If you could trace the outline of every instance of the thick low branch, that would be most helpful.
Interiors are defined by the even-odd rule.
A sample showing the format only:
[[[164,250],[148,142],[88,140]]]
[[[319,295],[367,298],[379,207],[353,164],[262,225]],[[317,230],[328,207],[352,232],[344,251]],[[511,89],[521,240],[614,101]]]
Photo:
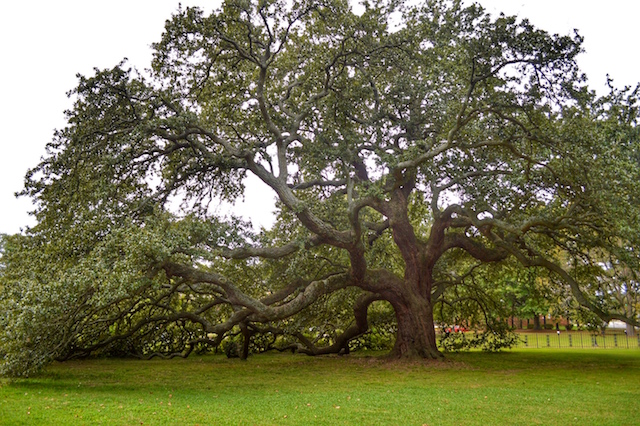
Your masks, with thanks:
[[[360,336],[368,331],[368,324],[367,315],[368,307],[375,301],[384,299],[380,295],[368,293],[360,296],[353,307],[355,323],[350,326],[336,338],[333,344],[325,347],[317,347],[308,339],[303,335],[298,332],[297,336],[304,346],[299,348],[299,352],[311,355],[319,355],[346,352],[348,352],[348,345],[351,340]]]
[[[346,274],[337,274],[329,276],[324,279],[312,281],[294,298],[278,306],[271,306],[260,300],[250,297],[232,283],[225,277],[219,274],[202,270],[186,265],[168,262],[163,265],[168,276],[178,276],[190,282],[210,283],[220,287],[233,305],[247,308],[251,313],[248,320],[263,322],[272,321],[287,318],[299,312],[314,302],[321,296],[351,285]]]

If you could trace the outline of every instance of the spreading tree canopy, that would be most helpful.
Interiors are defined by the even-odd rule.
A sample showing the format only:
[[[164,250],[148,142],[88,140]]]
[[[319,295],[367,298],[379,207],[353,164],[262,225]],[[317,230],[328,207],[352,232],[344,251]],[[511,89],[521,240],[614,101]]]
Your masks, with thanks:
[[[491,311],[500,307],[499,287],[530,270],[545,278],[547,284],[606,321],[615,318],[638,325],[637,308],[618,301],[637,295],[640,224],[638,90],[613,88],[602,98],[590,91],[575,61],[583,42],[579,35],[552,35],[512,16],[489,16],[479,5],[463,6],[460,1],[428,0],[415,8],[396,1],[365,1],[356,14],[347,1],[228,0],[209,16],[197,8],[179,9],[167,23],[148,71],[131,70],[125,62],[79,78],[66,128],[56,132],[41,163],[27,173],[24,194],[35,200],[37,224],[25,234],[5,237],[1,283],[1,352],[5,373],[24,374],[50,360],[101,353],[176,354],[218,345],[235,335],[243,341],[242,354],[256,341],[309,354],[338,353],[369,330],[372,313],[391,312],[396,337],[391,356],[439,358],[433,317],[439,311],[481,312],[487,325],[498,319]],[[218,202],[240,198],[251,175],[275,196],[277,219],[272,228],[255,231],[245,218],[216,215]]]

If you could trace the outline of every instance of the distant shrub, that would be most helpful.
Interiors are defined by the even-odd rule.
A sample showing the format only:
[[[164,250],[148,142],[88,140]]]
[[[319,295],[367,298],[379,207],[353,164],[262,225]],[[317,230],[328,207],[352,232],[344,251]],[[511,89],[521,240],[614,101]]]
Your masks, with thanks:
[[[493,327],[482,332],[468,333],[444,333],[440,336],[439,343],[440,348],[446,352],[454,352],[478,348],[490,352],[495,352],[505,348],[510,348],[515,346],[518,341],[518,337],[511,329],[504,325],[497,323]]]

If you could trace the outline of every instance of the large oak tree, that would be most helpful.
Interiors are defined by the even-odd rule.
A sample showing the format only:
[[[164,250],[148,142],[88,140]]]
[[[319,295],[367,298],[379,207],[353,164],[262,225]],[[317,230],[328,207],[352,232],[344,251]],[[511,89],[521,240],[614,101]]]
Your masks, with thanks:
[[[630,317],[612,301],[606,282],[593,268],[604,270],[603,257],[637,272],[639,225],[637,91],[612,89],[604,98],[590,92],[574,58],[581,52],[581,36],[551,35],[513,17],[487,15],[479,5],[463,6],[461,2],[429,0],[415,8],[393,2],[368,2],[355,14],[346,1],[231,0],[209,15],[196,8],[180,9],[169,21],[155,49],[152,69],[144,74],[127,68],[126,63],[79,78],[73,108],[67,113],[68,127],[57,132],[42,162],[28,174],[24,193],[36,200],[38,224],[25,236],[7,237],[2,289],[4,370],[18,374],[53,358],[66,358],[146,342],[142,352],[167,352],[221,343],[229,333],[240,332],[246,341],[261,334],[284,335],[296,350],[310,354],[337,353],[368,329],[367,311],[376,300],[390,304],[398,327],[392,356],[438,358],[433,306],[470,298],[457,290],[474,285],[483,265],[513,264],[545,270],[558,286],[565,286],[577,302],[606,320],[618,318],[638,325],[637,313]],[[255,233],[242,219],[215,216],[217,202],[241,197],[249,176],[257,178],[277,199],[278,220],[272,229]],[[307,320],[320,305],[343,323],[331,336],[317,336]],[[638,291],[634,271],[622,293]]]

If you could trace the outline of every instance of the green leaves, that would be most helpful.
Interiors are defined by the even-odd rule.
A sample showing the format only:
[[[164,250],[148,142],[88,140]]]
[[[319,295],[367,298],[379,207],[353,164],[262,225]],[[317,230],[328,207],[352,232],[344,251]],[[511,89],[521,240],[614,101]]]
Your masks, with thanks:
[[[346,1],[228,1],[209,16],[197,8],[180,9],[165,25],[148,76],[127,68],[126,62],[79,78],[66,128],[56,132],[43,161],[28,173],[24,194],[35,199],[38,224],[24,236],[5,237],[0,284],[3,332],[12,334],[0,347],[8,355],[5,371],[21,375],[49,360],[98,353],[183,355],[236,335],[246,343],[264,333],[270,345],[294,345],[311,353],[346,350],[349,341],[365,332],[371,300],[385,300],[405,315],[404,324],[426,324],[415,341],[426,342],[433,302],[438,301],[440,320],[466,319],[489,326],[505,313],[502,298],[514,296],[521,310],[544,308],[548,298],[571,297],[600,314],[637,318],[637,306],[623,298],[636,294],[638,264],[640,153],[638,127],[638,88],[614,89],[602,99],[589,91],[574,59],[581,50],[580,35],[552,35],[514,17],[487,15],[477,4],[465,7],[458,1],[428,1],[415,7],[396,1],[366,2],[360,15],[353,12]],[[244,219],[216,217],[217,204],[245,195],[245,177],[255,175],[278,197],[276,225],[257,234]],[[524,285],[519,268],[536,268],[545,279],[544,294]],[[435,348],[412,348],[406,352],[436,355]],[[413,329],[398,335],[416,337]],[[412,341],[395,345],[410,348]]]

